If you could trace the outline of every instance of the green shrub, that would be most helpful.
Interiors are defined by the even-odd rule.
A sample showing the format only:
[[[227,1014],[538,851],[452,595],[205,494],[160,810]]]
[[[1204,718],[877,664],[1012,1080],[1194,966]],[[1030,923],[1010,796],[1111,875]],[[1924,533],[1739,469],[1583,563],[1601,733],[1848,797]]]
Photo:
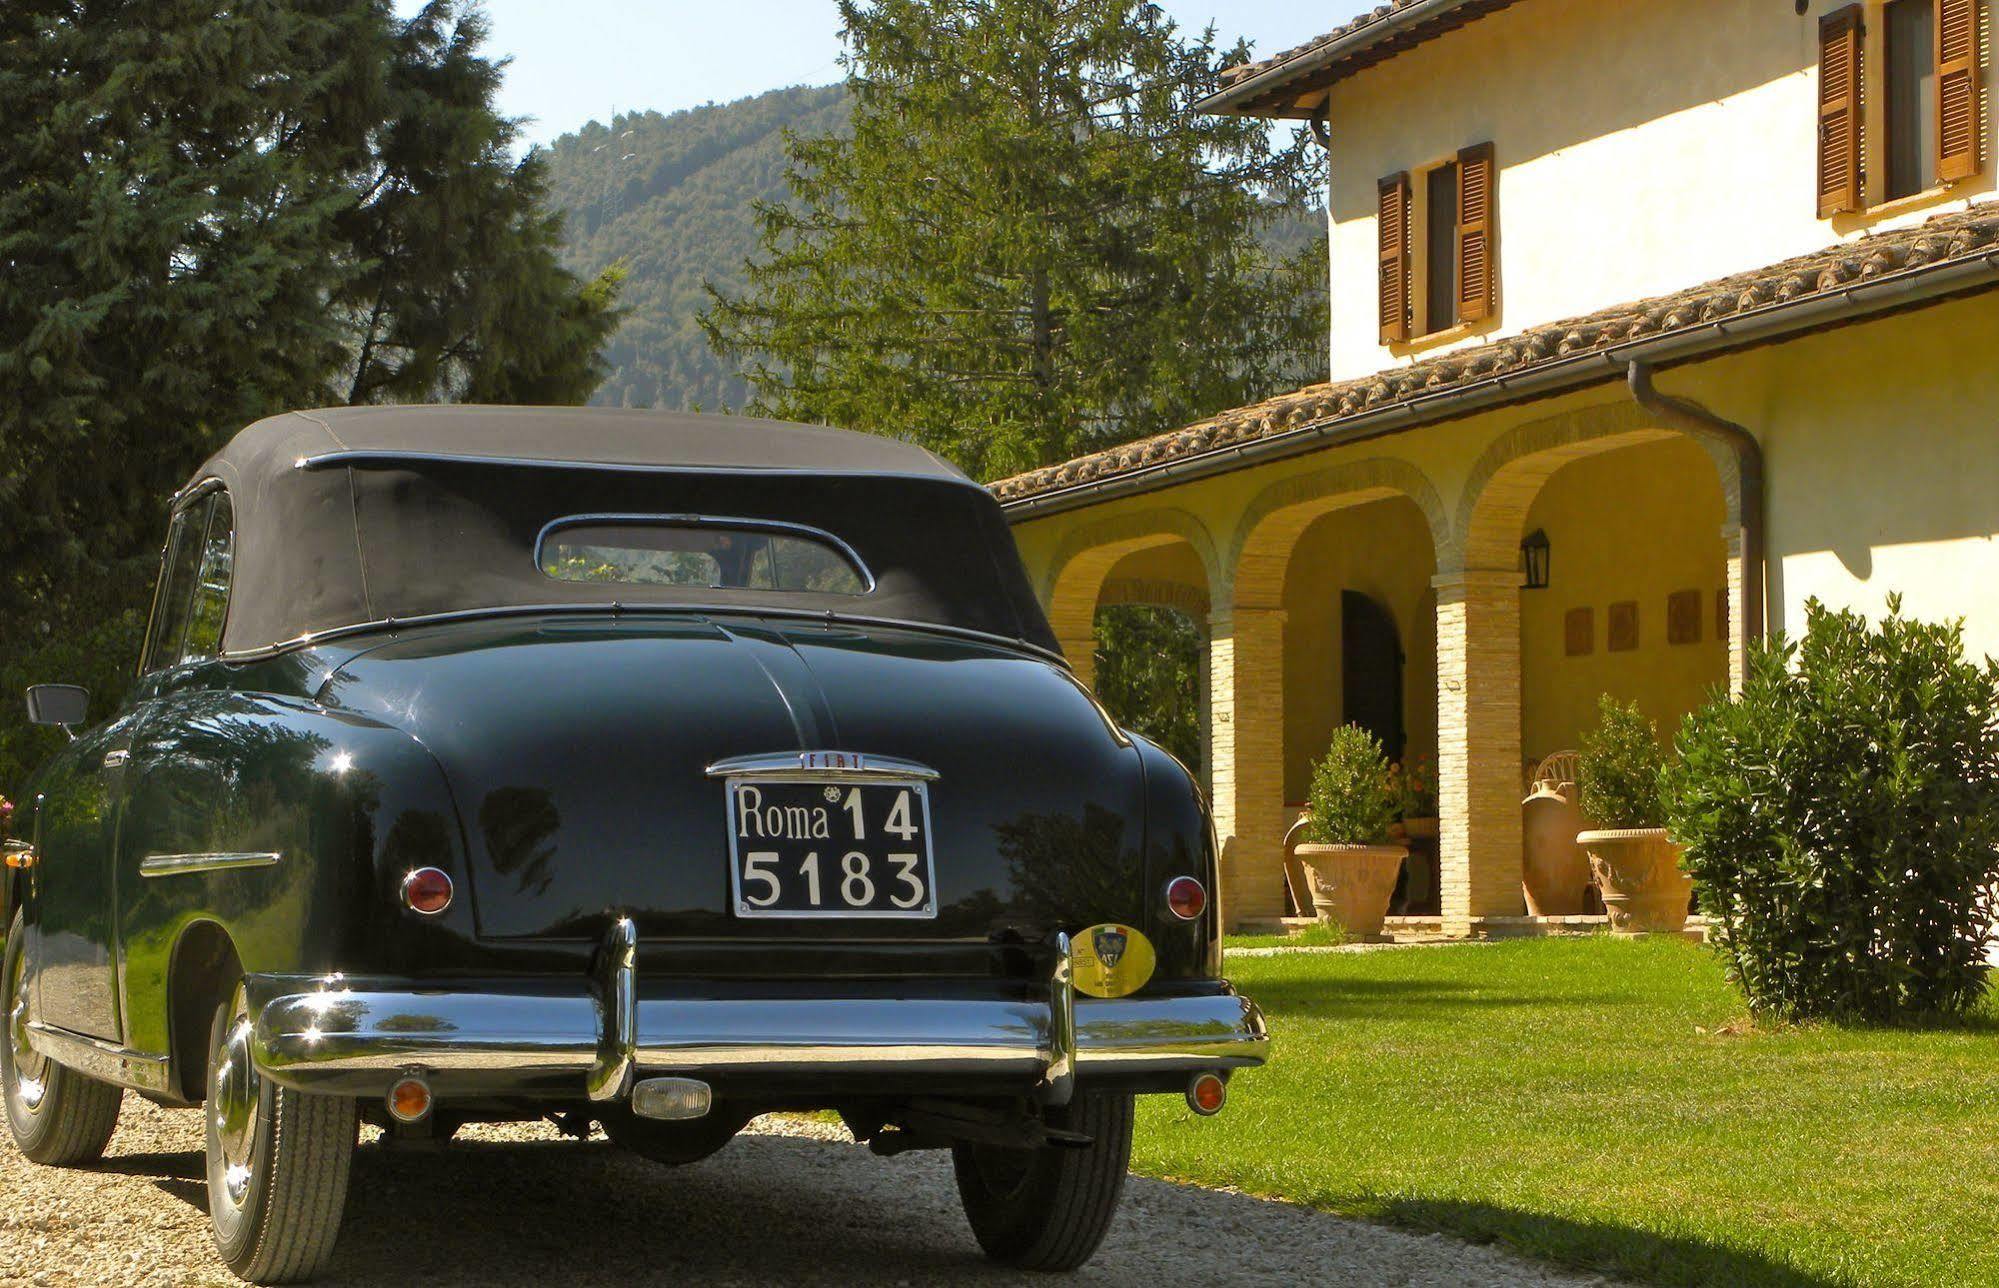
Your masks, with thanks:
[[[1355,725],[1346,725],[1334,732],[1327,754],[1314,765],[1307,801],[1311,821],[1306,833],[1308,844],[1380,844],[1387,841],[1392,826],[1400,817],[1405,798],[1381,745],[1372,735]]]
[[[1643,715],[1635,703],[1623,704],[1607,694],[1600,696],[1598,727],[1580,740],[1580,786],[1582,814],[1603,829],[1636,829],[1662,826],[1665,820],[1661,775],[1665,760],[1655,725]]]
[[[1810,603],[1802,645],[1777,642],[1751,653],[1741,700],[1719,696],[1686,719],[1678,739],[1680,763],[1667,777],[1669,820],[1731,973],[1757,1011],[1793,1018],[1883,1019],[1963,1013],[1983,991],[1999,853],[1999,665],[1964,660],[1962,624],[1928,625],[1902,617],[1899,597],[1890,597],[1888,618],[1875,630],[1860,616]]]

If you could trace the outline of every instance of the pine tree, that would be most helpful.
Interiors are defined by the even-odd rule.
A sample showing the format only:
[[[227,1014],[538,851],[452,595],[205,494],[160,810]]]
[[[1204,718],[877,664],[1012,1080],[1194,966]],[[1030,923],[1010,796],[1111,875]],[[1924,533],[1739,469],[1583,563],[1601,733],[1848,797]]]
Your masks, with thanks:
[[[476,52],[482,28],[442,0],[404,24],[383,0],[102,0],[9,0],[0,7],[0,695],[55,679],[91,685],[94,713],[109,711],[132,677],[169,495],[207,453],[243,424],[286,408],[382,397],[498,396],[581,402],[597,380],[597,344],[613,323],[614,281],[580,284],[553,263],[554,226],[541,209],[537,164],[502,165],[511,134],[491,105],[498,72]],[[399,325],[379,351],[394,354],[395,380],[356,385],[365,340],[364,287],[380,278],[397,282],[401,300],[439,299],[446,326]],[[26,771],[56,740],[13,717],[0,724],[0,782],[18,792]],[[487,161],[400,205],[384,197],[440,154]]]
[[[588,398],[604,375],[597,356],[610,328],[619,270],[610,271],[582,291],[559,263],[562,218],[546,210],[546,157],[537,151],[515,161],[518,125],[493,109],[504,69],[479,53],[488,33],[485,16],[457,0],[433,0],[395,33],[386,67],[383,117],[355,186],[360,199],[338,221],[343,241],[352,248],[357,270],[334,299],[351,327],[351,370],[342,374],[339,402],[578,403]]]
[[[1132,0],[840,0],[848,47],[844,62],[855,103],[852,136],[788,141],[793,202],[762,207],[762,245],[741,296],[715,291],[704,325],[718,350],[743,360],[762,412],[914,438],[988,478],[1170,428],[1271,392],[1317,364],[1324,324],[1293,272],[1271,262],[1255,239],[1279,198],[1301,184],[1308,154],[1301,139],[1279,150],[1259,121],[1195,115],[1190,104],[1216,87],[1216,67],[1246,54],[1217,50],[1212,30],[1190,40],[1156,6]]]

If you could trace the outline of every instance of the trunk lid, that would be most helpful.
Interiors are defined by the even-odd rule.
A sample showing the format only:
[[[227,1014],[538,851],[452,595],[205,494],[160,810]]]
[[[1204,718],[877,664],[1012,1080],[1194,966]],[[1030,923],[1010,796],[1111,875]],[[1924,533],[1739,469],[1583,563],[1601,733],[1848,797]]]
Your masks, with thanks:
[[[1139,758],[1062,669],[1030,653],[910,628],[648,614],[628,617],[554,617],[461,623],[413,631],[347,662],[326,686],[324,700],[399,725],[421,741],[444,767],[464,829],[478,937],[489,942],[595,938],[612,915],[633,916],[643,938],[784,941],[1035,941],[1058,926],[1143,916],[1143,773]],[[724,785],[707,767],[723,759],[798,751],[837,751],[912,761],[937,772],[928,789],[938,910],[935,919],[746,919],[735,916],[731,882],[730,813]]]

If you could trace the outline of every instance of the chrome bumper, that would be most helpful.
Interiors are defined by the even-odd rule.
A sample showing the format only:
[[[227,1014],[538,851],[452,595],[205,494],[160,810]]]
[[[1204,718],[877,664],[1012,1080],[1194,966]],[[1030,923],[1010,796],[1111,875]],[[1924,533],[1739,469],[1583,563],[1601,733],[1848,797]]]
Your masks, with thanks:
[[[1103,1000],[1077,995],[1069,982],[1067,953],[1058,953],[1046,1000],[870,995],[761,997],[680,995],[639,989],[633,957],[613,936],[594,982],[567,987],[523,984],[434,991],[385,981],[251,977],[255,1058],[261,1072],[281,1085],[335,1094],[378,1095],[405,1069],[489,1094],[509,1092],[621,1099],[639,1077],[679,1075],[718,1083],[823,1080],[849,1088],[888,1076],[968,1078],[1035,1089],[1049,1104],[1066,1102],[1078,1077],[1232,1069],[1263,1064],[1268,1033],[1260,1009],[1223,986],[1206,995]]]

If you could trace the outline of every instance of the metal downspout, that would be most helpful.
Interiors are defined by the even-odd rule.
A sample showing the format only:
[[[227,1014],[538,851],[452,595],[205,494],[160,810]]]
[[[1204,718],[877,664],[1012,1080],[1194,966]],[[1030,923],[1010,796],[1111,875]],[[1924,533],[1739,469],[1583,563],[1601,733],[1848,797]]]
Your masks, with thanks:
[[[1654,385],[1652,364],[1633,360],[1627,366],[1627,387],[1635,402],[1662,425],[1697,438],[1720,440],[1734,452],[1738,463],[1742,533],[1742,589],[1745,638],[1759,641],[1765,632],[1765,538],[1766,524],[1763,451],[1757,439],[1743,426],[1723,418],[1690,401],[1659,392]]]

